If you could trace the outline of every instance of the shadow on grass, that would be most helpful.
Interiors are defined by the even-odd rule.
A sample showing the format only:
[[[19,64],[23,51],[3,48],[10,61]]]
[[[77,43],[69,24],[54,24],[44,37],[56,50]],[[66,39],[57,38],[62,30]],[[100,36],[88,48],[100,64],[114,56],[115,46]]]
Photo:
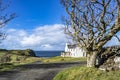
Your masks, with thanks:
[[[87,63],[84,61],[80,62],[74,62],[60,63],[50,63],[42,64],[41,62],[37,62],[30,64],[18,66],[14,69],[9,71],[0,72],[0,77],[4,77],[9,79],[8,80],[13,77],[14,77],[14,75],[21,72],[21,70],[25,70],[36,69],[53,69],[57,68],[55,69],[60,68],[64,68],[78,65],[84,65]],[[53,76],[57,73],[59,69],[54,71],[53,71],[47,74],[50,76]],[[46,75],[45,75],[44,75],[40,78],[43,80],[45,76],[46,78]],[[41,79],[37,79],[35,80],[39,80]]]
[[[47,63],[41,64],[43,63],[36,64],[38,63],[34,64],[30,64],[19,66],[20,68],[33,69],[47,69],[51,68],[49,69],[54,68],[62,68],[70,66],[79,65],[85,65],[86,63],[86,61],[82,61],[80,62],[73,62],[59,63]]]
[[[53,79],[55,76],[59,71],[55,71],[57,70],[53,71],[49,71],[47,74],[40,76],[42,77],[35,78],[35,80],[53,80]]]
[[[3,71],[5,72],[0,72],[0,77],[11,78],[17,73],[19,73],[19,71]]]

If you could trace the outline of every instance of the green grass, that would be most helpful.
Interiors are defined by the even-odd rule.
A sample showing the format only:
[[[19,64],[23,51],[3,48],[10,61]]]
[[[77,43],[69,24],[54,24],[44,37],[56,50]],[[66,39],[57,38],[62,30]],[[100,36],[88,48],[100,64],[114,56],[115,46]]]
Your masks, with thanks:
[[[42,61],[44,63],[50,63],[63,62],[69,62],[82,61],[86,61],[86,58],[77,58],[65,57],[61,57],[57,56],[59,57],[46,58],[43,58]]]
[[[6,54],[8,52],[4,51],[0,51],[0,58]]]
[[[10,62],[4,63],[0,65],[0,71],[7,71],[7,70],[10,70],[18,66],[17,66],[24,65],[24,64],[29,64],[29,63],[32,63],[32,62],[39,61],[41,60],[41,58],[37,58],[37,57],[27,57],[27,58],[24,58],[24,56],[14,55],[11,56],[11,61]],[[21,58],[20,61],[15,60],[19,57],[20,58]],[[23,58],[24,58],[24,59]]]
[[[3,63],[5,64],[1,64],[0,67],[0,71],[6,71],[14,68],[16,66],[14,64],[10,63]]]
[[[40,61],[41,59],[42,58],[35,57],[23,56],[17,55],[13,55],[12,54],[10,63],[23,64],[31,63],[36,61]]]
[[[85,66],[82,67],[78,66],[77,67],[73,67],[60,72],[60,73],[57,74],[54,78],[54,80],[120,80],[120,71],[111,71],[107,72],[99,70],[95,68],[88,68]]]

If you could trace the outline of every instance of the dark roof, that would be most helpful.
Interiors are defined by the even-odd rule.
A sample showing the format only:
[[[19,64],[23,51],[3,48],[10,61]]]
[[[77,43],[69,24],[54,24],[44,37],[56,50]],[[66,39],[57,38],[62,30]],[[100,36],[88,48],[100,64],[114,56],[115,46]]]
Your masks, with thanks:
[[[72,49],[77,47],[75,44],[73,45],[67,45],[69,49]]]

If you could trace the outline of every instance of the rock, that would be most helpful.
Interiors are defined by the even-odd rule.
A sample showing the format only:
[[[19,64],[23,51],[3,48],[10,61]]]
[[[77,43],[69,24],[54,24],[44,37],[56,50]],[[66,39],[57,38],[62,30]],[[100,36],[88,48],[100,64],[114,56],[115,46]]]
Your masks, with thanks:
[[[26,50],[29,52],[30,56],[36,57],[35,52],[33,50],[29,49]]]
[[[114,59],[115,63],[120,63],[120,57],[116,56]]]
[[[114,59],[115,65],[116,67],[120,68],[120,57],[115,57]]]

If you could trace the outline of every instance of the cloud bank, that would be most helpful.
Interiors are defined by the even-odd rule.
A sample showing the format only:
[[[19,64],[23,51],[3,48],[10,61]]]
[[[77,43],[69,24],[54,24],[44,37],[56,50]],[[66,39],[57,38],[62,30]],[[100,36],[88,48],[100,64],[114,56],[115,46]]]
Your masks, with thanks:
[[[65,35],[63,31],[63,27],[65,27],[61,24],[56,24],[52,25],[49,25],[39,26],[34,29],[30,30],[23,30],[11,29],[7,29],[7,31],[6,31],[8,35],[7,36],[7,37],[3,42],[1,46],[7,49],[28,49],[28,48],[36,50],[64,50],[65,43],[66,39],[65,41]]]
[[[55,25],[50,25],[38,26],[34,29],[30,30],[26,30],[20,29],[22,30],[14,29],[8,29],[6,30],[7,34],[8,34],[6,39],[4,40],[2,44],[0,44],[1,48],[10,49],[26,49],[41,50],[64,50],[65,45],[66,41],[65,34],[64,35],[63,29],[64,25],[60,24],[53,24]],[[118,40],[114,37],[104,46],[120,45],[120,41],[119,43]],[[119,36],[120,38],[120,34],[118,34]]]

